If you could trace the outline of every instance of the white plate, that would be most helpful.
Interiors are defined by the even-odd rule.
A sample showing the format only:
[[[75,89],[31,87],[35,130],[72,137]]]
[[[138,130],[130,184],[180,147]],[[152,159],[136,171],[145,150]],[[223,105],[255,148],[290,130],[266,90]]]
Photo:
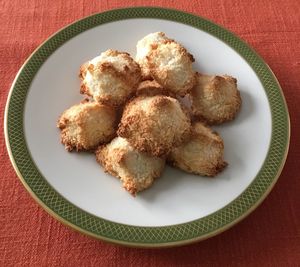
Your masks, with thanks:
[[[269,97],[266,92],[266,85],[262,83],[257,71],[245,60],[245,56],[219,38],[206,31],[183,23],[157,18],[135,18],[132,13],[132,18],[111,21],[104,24],[98,23],[71,38],[67,37],[61,46],[57,45],[37,70],[28,88],[24,110],[24,137],[32,160],[42,176],[60,196],[81,210],[100,218],[119,224],[131,225],[138,229],[142,227],[160,227],[188,223],[195,220],[200,220],[221,210],[240,196],[256,178],[269,152],[272,135],[272,117]],[[134,57],[136,42],[147,34],[155,31],[162,31],[185,46],[195,58],[194,68],[201,73],[216,74],[228,74],[237,78],[242,100],[241,112],[234,121],[214,128],[224,138],[225,150],[225,159],[230,165],[214,179],[189,174],[170,167],[166,168],[162,177],[158,179],[150,189],[140,193],[134,198],[123,189],[119,180],[105,173],[97,163],[93,154],[83,153],[67,153],[59,140],[59,131],[56,127],[57,118],[67,108],[81,101],[83,96],[79,94],[80,84],[78,74],[80,65],[108,49],[115,49],[128,52]],[[135,9],[126,9],[126,13]],[[178,12],[183,16],[192,16]],[[57,211],[55,215],[62,216]],[[164,12],[177,12],[166,10]]]

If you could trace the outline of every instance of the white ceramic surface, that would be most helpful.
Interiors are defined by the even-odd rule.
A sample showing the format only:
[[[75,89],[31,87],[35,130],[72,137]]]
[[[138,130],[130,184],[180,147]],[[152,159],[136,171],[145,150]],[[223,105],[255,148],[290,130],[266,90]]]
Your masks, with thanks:
[[[140,226],[162,226],[182,223],[201,218],[218,210],[228,204],[243,192],[253,180],[264,162],[269,146],[271,135],[271,115],[268,100],[259,79],[245,60],[232,49],[217,38],[190,26],[165,20],[151,19],[131,19],[105,24],[91,29],[71,39],[53,53],[45,62],[38,72],[31,85],[25,107],[25,136],[32,157],[40,171],[51,185],[65,198],[80,208],[94,215],[116,222]],[[243,102],[241,112],[234,121],[214,128],[223,136],[225,147],[225,159],[229,164],[226,170],[213,179],[192,175],[167,167],[162,177],[157,180],[151,188],[141,193],[135,198],[122,189],[119,180],[105,173],[96,162],[93,154],[83,153],[67,153],[59,141],[59,131],[56,127],[56,121],[63,110],[78,102],[83,98],[79,93],[78,69],[81,64],[110,48],[128,52],[134,55],[136,42],[145,35],[156,31],[162,31],[183,44],[195,58],[195,69],[203,73],[218,74],[228,74],[237,78]]]

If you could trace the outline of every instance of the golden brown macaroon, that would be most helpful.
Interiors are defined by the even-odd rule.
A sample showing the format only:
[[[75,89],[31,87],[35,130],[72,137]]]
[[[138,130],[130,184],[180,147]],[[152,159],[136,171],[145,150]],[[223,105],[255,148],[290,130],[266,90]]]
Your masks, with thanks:
[[[173,146],[180,145],[188,136],[190,132],[191,124],[189,116],[182,108],[178,100],[167,96],[159,95],[155,96],[139,96],[128,103],[125,108],[119,126],[118,135],[127,139],[134,148],[142,152],[147,152],[154,156],[161,156],[168,153]]]
[[[128,53],[116,51],[117,50],[107,50],[99,56],[84,64],[80,67],[81,89],[80,93],[93,97],[97,102],[116,106],[122,104],[132,95],[133,95],[141,79],[141,73],[139,65],[132,59]]]
[[[136,93],[136,95],[144,95],[148,96],[161,95],[170,95],[169,92],[158,83],[154,80],[144,80],[146,81],[142,81],[137,88]]]
[[[227,75],[219,76],[215,76],[205,75],[197,73],[197,83],[195,87],[191,90],[190,98],[192,105],[192,111],[194,115],[205,121],[210,124],[219,124],[224,122],[233,120],[240,109],[241,105],[241,99],[239,90],[237,88],[237,80],[232,77]]]
[[[135,59],[139,64],[141,68],[142,76],[143,80],[152,79],[148,65],[147,57],[150,53],[152,49],[152,47],[165,40],[169,40],[169,38],[162,32],[154,32],[156,33],[151,33],[147,35],[137,42],[137,43],[136,47],[137,51]]]
[[[151,51],[147,57],[148,65],[152,77],[161,85],[172,93],[177,95],[182,96],[186,95],[192,88],[195,84],[196,80],[195,75],[192,64],[194,60],[193,56],[187,52],[187,51],[183,46],[176,42],[172,40],[166,40],[152,47]]]
[[[173,165],[187,172],[205,176],[214,176],[224,169],[228,165],[223,159],[224,150],[224,146],[222,138],[215,132],[210,129],[200,122],[193,123],[191,138],[186,142],[180,146],[172,149],[171,153],[168,156],[168,161]]]
[[[58,121],[57,127],[61,129],[61,141],[65,146],[66,150],[70,151],[74,149],[78,151],[83,150],[91,150],[96,148],[100,144],[109,142],[116,134],[116,111],[112,107],[100,104],[96,102],[83,102],[73,106],[63,112]]]
[[[103,167],[105,171],[116,177],[120,178],[124,188],[133,195],[151,186],[155,178],[160,177],[165,165],[165,160],[158,157],[153,157],[145,153],[139,152],[132,147],[126,139],[119,137],[115,137],[109,144],[101,146],[96,150],[96,159]]]

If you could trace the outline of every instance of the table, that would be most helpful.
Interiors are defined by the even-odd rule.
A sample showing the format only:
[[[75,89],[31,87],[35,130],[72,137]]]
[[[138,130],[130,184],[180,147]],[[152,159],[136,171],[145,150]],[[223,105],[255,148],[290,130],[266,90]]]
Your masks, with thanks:
[[[284,1],[255,1],[251,0],[247,1],[185,1],[181,0],[164,2],[159,0],[145,1],[141,0],[127,1],[116,0],[110,1],[57,1],[25,0],[0,1],[0,79],[1,83],[0,100],[0,125],[2,129],[5,103],[10,86],[19,68],[35,48],[50,35],[62,27],[80,18],[98,12],[126,6],[159,6],[175,8],[208,18],[234,32],[252,46],[272,68],[282,87],[287,101],[291,118],[292,131],[290,149],[286,164],[279,180],[274,189],[260,207],[239,224],[220,235],[205,241],[183,247],[163,249],[138,249],[122,247],[89,238],[66,227],[54,219],[35,203],[23,187],[15,174],[7,154],[2,130],[0,134],[0,178],[0,266],[197,266],[300,266],[300,197],[299,190],[300,186],[299,171],[300,144],[299,140],[300,132],[299,118],[300,110],[300,48],[300,2],[296,0]]]

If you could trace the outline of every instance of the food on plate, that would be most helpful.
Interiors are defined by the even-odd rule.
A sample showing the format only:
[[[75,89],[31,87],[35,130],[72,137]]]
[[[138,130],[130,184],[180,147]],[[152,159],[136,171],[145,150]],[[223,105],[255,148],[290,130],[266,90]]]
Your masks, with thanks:
[[[190,139],[184,143],[180,146],[173,148],[171,152],[168,156],[168,161],[173,165],[187,172],[205,176],[214,176],[224,169],[227,165],[223,158],[224,150],[224,146],[222,138],[215,132],[200,122],[193,123]]]
[[[59,119],[57,127],[61,129],[61,141],[65,146],[66,150],[95,150],[96,159],[103,167],[105,171],[120,179],[124,188],[134,196],[139,192],[150,187],[155,179],[162,174],[166,161],[172,165],[186,172],[204,176],[215,176],[228,165],[224,160],[224,144],[220,135],[209,128],[206,124],[220,124],[234,119],[241,106],[241,98],[236,79],[227,75],[206,75],[195,72],[192,65],[195,59],[182,45],[166,36],[164,32],[155,32],[147,35],[137,42],[136,63],[128,53],[110,49],[84,64],[80,67],[81,93],[91,98],[73,106],[66,110]]]
[[[192,88],[195,84],[196,80],[195,75],[192,64],[194,60],[193,56],[187,52],[187,50],[181,45],[173,40],[166,40],[152,47],[151,51],[147,57],[148,66],[152,77],[160,84],[172,93],[176,95],[183,96],[187,94]]]
[[[153,46],[155,46],[165,40],[169,40],[169,38],[162,32],[154,32],[156,33],[151,33],[147,35],[137,42],[137,43],[136,47],[137,51],[135,59],[138,64],[140,65],[143,79],[147,80],[152,78],[150,72],[148,65],[147,58],[149,55],[151,51]]]
[[[80,93],[90,96],[99,103],[117,106],[123,104],[128,98],[134,94],[141,78],[141,71],[139,65],[132,59],[128,53],[109,49],[97,57],[82,65],[80,69],[81,87]]]
[[[231,76],[225,75],[221,76],[209,75],[198,74],[197,75],[197,82],[196,86],[192,90],[190,96],[192,111],[194,115],[210,124],[219,124],[224,122],[233,120],[240,109],[241,105],[241,100],[240,93],[237,87],[237,80]]]
[[[136,193],[150,187],[155,179],[161,175],[165,165],[165,159],[154,157],[142,152],[139,152],[132,147],[126,139],[120,137],[116,137],[108,144],[99,147],[96,151],[96,159],[103,167],[105,171],[116,177],[120,178],[124,188],[133,195],[136,195]]]
[[[132,146],[139,151],[148,153],[154,156],[161,156],[167,154],[174,146],[179,145],[187,138],[190,132],[191,124],[190,119],[187,113],[176,99],[171,97],[160,95],[155,96],[139,96],[130,101],[125,107],[118,130],[118,135],[127,139]]]
[[[170,93],[158,83],[154,80],[145,80],[141,82],[137,88],[136,95],[145,95],[149,96],[160,95],[170,95]]]
[[[107,143],[115,136],[116,130],[116,111],[112,107],[94,102],[83,101],[79,104],[73,106],[63,112],[58,121],[57,127],[61,129],[61,141],[65,146],[66,150],[70,151],[74,149],[78,151],[83,150],[91,150],[96,148],[100,144]]]

